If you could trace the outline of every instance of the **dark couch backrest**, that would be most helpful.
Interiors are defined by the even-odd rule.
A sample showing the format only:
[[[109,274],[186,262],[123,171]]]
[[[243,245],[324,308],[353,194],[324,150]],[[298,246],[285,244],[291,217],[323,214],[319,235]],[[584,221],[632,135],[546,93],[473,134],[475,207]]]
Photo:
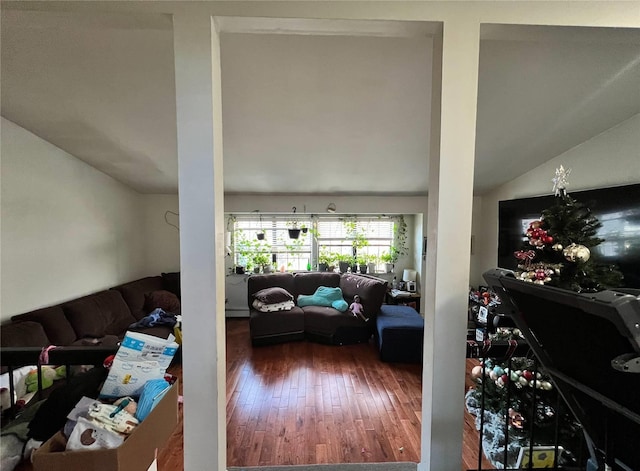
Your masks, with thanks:
[[[69,345],[76,340],[76,333],[64,314],[61,304],[49,307],[40,309],[12,317],[12,321],[17,322],[32,321],[41,324],[51,344],[60,346]]]
[[[105,290],[69,302],[62,305],[65,314],[79,339],[87,337],[98,338],[108,335],[119,335],[131,324],[136,321],[118,290]]]
[[[45,347],[51,344],[41,324],[31,321],[26,321],[22,322],[13,322],[0,326],[0,346],[5,347]]]
[[[294,277],[292,273],[271,273],[273,274],[257,275],[250,275],[247,282],[248,305],[251,310],[254,299],[253,295],[257,292],[263,289],[275,287],[280,287],[285,289],[295,297]]]
[[[140,320],[149,313],[144,311],[145,300],[145,294],[148,293],[165,289],[165,285],[162,276],[154,276],[152,277],[147,277],[111,288],[119,292],[127,305],[135,320]]]
[[[387,281],[373,276],[353,274],[343,274],[340,280],[340,287],[343,293],[343,297],[348,304],[352,303],[355,295],[359,295],[363,306],[364,312],[367,317],[375,319],[379,312],[387,290]]]
[[[300,272],[294,274],[295,293],[292,293],[297,301],[298,295],[313,295],[319,287],[323,286],[332,288],[339,287],[341,275],[337,273],[329,272]]]

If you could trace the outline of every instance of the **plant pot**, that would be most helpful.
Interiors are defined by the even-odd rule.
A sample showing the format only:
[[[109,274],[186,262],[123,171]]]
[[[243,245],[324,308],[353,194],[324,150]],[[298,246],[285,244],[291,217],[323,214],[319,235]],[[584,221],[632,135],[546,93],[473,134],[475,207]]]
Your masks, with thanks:
[[[342,273],[346,273],[348,270],[349,266],[349,262],[338,262],[339,266],[339,271]]]
[[[259,232],[261,233],[257,233],[256,236],[258,240],[264,240],[265,238],[265,233],[263,232]]]
[[[261,273],[260,272],[260,267],[258,266],[256,267],[254,267],[253,272],[255,274]]]
[[[238,274],[245,274],[245,267],[241,266],[236,266],[235,269],[235,273]]]
[[[366,274],[367,272],[368,266],[365,264],[361,264],[363,265],[359,265],[360,273],[362,274]]]
[[[300,235],[301,229],[288,229],[288,233],[290,238],[293,239],[298,239]]]
[[[321,272],[326,272],[328,269],[328,264],[324,263],[319,263],[318,266],[318,270]]]
[[[358,266],[356,265],[351,265],[351,273],[357,273],[358,269]]]
[[[368,263],[368,272],[372,274],[376,272],[376,270],[377,264],[372,262],[373,263]]]
[[[387,273],[391,273],[393,270],[393,264],[391,263],[385,263],[385,272]]]
[[[306,234],[308,232],[308,228],[306,227],[304,227],[300,230],[302,230],[302,233]]]
[[[270,273],[272,272],[272,268],[271,265],[264,265],[263,268],[263,273]]]

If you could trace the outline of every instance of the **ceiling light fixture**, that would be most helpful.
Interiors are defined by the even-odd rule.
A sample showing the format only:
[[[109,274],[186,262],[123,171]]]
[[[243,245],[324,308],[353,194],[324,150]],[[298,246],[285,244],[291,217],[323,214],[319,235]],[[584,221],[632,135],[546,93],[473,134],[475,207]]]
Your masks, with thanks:
[[[336,211],[336,207],[335,203],[329,203],[326,209],[327,212],[330,213],[335,213]]]

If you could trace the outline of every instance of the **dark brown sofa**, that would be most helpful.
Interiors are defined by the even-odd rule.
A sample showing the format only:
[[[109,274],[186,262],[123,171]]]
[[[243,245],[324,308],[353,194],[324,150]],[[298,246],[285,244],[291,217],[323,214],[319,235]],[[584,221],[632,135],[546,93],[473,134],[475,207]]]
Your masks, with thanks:
[[[62,346],[94,345],[94,338],[101,345],[106,346],[115,345],[121,340],[131,324],[141,319],[148,314],[144,309],[145,294],[155,291],[164,290],[172,292],[178,296],[175,280],[177,273],[144,278],[56,305],[13,316],[10,323],[0,325],[0,347],[43,347],[51,345]],[[145,333],[166,338],[173,330],[166,326],[132,329]]]
[[[367,342],[375,330],[376,317],[380,310],[387,288],[387,282],[382,279],[366,275],[323,272],[301,272],[299,273],[278,273],[262,275],[251,275],[248,280],[248,302],[250,310],[250,334],[253,345],[264,345],[293,340],[307,339],[318,342],[337,345]],[[331,307],[312,306],[298,307],[297,300],[299,295],[311,295],[321,286],[341,288],[345,301],[350,305],[356,293],[360,296],[366,316],[370,318],[367,323],[347,312],[341,312]],[[278,287],[286,289],[295,298],[296,306],[289,311],[261,312],[253,308],[254,294],[263,289]]]

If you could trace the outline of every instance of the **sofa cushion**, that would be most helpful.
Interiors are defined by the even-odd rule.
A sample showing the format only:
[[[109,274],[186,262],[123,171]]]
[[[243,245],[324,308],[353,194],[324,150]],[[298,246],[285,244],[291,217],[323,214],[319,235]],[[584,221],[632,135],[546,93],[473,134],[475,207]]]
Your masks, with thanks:
[[[154,309],[159,308],[163,309],[167,313],[179,314],[181,309],[180,301],[174,293],[166,290],[157,290],[145,294],[145,300],[144,309],[147,314],[153,311]]]
[[[341,277],[340,284],[344,298],[350,305],[355,295],[359,295],[361,303],[364,309],[364,315],[369,318],[374,317],[378,314],[384,298],[387,288],[387,281],[373,276],[345,274]]]
[[[269,288],[266,288],[259,291],[254,294],[255,300],[267,305],[285,302],[294,300],[293,296],[290,292],[283,288],[279,287],[273,287]]]
[[[358,327],[370,331],[369,325],[349,312],[341,312],[331,307],[317,306],[306,306],[302,308],[304,315],[304,329],[306,333],[315,334],[320,334],[326,336],[332,336],[338,328],[347,326],[352,327]]]
[[[40,309],[11,317],[14,322],[32,321],[41,324],[51,344],[61,346],[72,344],[76,339],[76,334],[73,328],[65,316],[61,305]]]
[[[172,272],[168,273],[161,273],[162,278],[163,282],[163,289],[164,289],[173,293],[179,298],[181,298],[180,272]]]
[[[21,322],[12,322],[1,326],[0,331],[0,346],[5,347],[44,347],[51,344],[41,324],[31,321],[25,321]]]
[[[304,314],[301,308],[296,307],[288,311],[269,312],[265,313],[252,309],[250,312],[250,333],[252,339],[268,336],[273,336],[304,331]]]
[[[247,281],[248,305],[250,309],[254,300],[254,294],[263,289],[275,287],[279,287],[284,289],[295,296],[296,294],[294,288],[294,276],[290,273],[271,273],[273,274],[255,275],[250,275]]]
[[[301,273],[296,273],[294,277],[295,289],[292,293],[296,298],[300,295],[311,295],[321,286],[334,288],[340,286],[340,281],[341,275],[337,273],[327,272],[299,272]]]
[[[135,320],[140,320],[149,313],[144,310],[145,300],[145,294],[149,292],[165,289],[162,276],[156,276],[154,277],[148,277],[137,280],[111,288],[120,292],[124,300]]]
[[[136,321],[120,293],[114,290],[106,290],[63,304],[64,313],[74,329],[78,338],[91,337],[99,338],[108,335],[116,335],[121,336],[125,332],[129,325]]]

